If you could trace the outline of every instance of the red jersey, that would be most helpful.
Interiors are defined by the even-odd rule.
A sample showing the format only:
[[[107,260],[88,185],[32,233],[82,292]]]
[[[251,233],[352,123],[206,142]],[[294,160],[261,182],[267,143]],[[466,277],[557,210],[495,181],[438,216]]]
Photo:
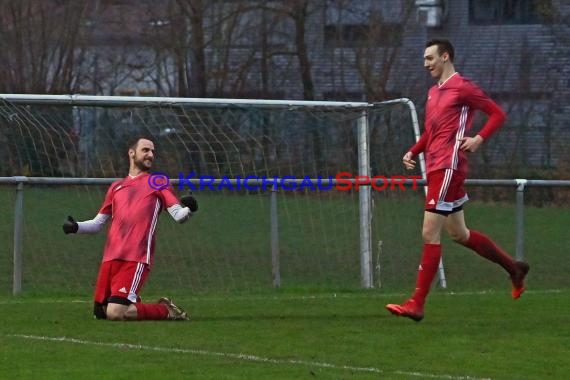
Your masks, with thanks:
[[[108,190],[103,205],[98,213],[111,215],[111,223],[103,256],[103,262],[117,259],[121,260],[138,262],[152,265],[154,260],[155,234],[159,215],[163,208],[167,208],[179,203],[170,186],[162,190],[153,189],[148,183],[149,173],[143,173],[133,178],[129,176],[112,184]]]
[[[424,131],[420,139],[410,150],[415,155],[424,152],[427,173],[442,169],[453,169],[463,174],[467,174],[467,161],[466,152],[460,150],[461,140],[470,130],[476,110],[480,110],[489,115],[489,120],[478,134],[486,140],[492,133],[502,125],[505,119],[505,112],[475,84],[458,73],[455,73],[442,84],[437,84],[430,88],[426,105]]]

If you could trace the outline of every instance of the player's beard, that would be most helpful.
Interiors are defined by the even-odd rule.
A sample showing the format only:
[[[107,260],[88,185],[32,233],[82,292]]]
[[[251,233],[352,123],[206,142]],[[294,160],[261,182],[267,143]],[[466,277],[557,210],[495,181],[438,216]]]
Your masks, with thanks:
[[[152,165],[152,161],[150,160],[139,160],[135,158],[133,161],[134,165],[140,170],[143,172],[147,172],[150,171]],[[148,164],[146,163],[147,161],[148,163]]]

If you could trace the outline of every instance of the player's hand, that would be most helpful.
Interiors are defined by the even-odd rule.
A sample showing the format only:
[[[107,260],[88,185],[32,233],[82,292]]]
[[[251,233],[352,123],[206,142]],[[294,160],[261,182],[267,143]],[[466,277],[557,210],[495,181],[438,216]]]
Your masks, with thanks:
[[[485,140],[479,135],[474,136],[476,137],[465,137],[459,140],[461,141],[460,150],[470,152],[476,152],[479,147],[483,142]]]
[[[186,207],[188,207],[192,213],[196,212],[198,209],[198,205],[197,201],[191,193],[189,194],[184,196],[180,198],[181,203]]]
[[[72,216],[68,216],[68,220],[64,223],[62,227],[65,234],[76,233],[78,232],[78,224],[74,219]]]
[[[413,170],[415,167],[416,162],[417,161],[413,160],[413,153],[411,152],[407,152],[403,157],[403,163],[406,169],[409,170]]]

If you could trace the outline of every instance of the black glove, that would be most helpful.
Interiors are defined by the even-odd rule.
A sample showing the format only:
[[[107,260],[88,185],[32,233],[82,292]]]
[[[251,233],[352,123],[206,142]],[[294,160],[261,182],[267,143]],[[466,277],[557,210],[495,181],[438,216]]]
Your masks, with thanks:
[[[74,219],[72,216],[68,216],[68,220],[64,223],[62,227],[65,234],[76,233],[78,232],[78,224]]]
[[[196,212],[198,209],[198,204],[196,200],[191,193],[189,194],[184,196],[180,198],[181,203],[186,207],[188,207],[192,213]]]

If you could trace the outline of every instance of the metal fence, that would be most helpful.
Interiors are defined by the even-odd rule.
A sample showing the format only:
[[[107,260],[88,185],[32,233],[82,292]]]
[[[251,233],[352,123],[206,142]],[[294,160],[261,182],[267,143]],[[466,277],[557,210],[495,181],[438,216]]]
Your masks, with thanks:
[[[22,293],[23,247],[24,243],[23,228],[24,202],[25,185],[46,186],[87,185],[107,185],[117,180],[109,178],[54,178],[15,176],[13,177],[0,177],[0,184],[14,186],[16,194],[15,198],[13,228],[13,295]],[[530,187],[570,187],[570,180],[539,180],[517,179],[471,179],[466,181],[467,186],[475,186],[511,188],[516,195],[515,219],[516,223],[516,258],[521,261],[524,257],[524,236],[525,228],[524,215],[525,203],[524,198],[526,189]],[[270,252],[272,267],[273,286],[279,287],[280,283],[279,236],[279,217],[277,211],[277,190],[270,192],[270,213],[269,218],[270,224]],[[364,261],[365,270],[361,271],[361,276],[372,276],[372,260]],[[369,281],[373,283],[373,278],[363,278],[361,284],[365,287],[371,287],[366,285]],[[365,215],[371,215],[372,204],[368,202],[365,211]],[[369,222],[360,228],[370,231],[370,218],[361,219]],[[421,186],[425,186],[425,180],[417,180],[416,183]],[[372,247],[371,234],[367,234],[368,244]],[[414,183],[409,179],[405,181],[405,186],[410,186]],[[321,183],[326,185],[330,182],[326,179],[320,179]],[[262,182],[253,180],[251,184],[259,184]],[[198,184],[197,179],[190,179],[193,183]],[[312,183],[317,184],[317,179],[311,179]],[[178,180],[172,180],[173,184],[178,184]],[[338,180],[332,180],[332,184],[337,184]],[[214,185],[219,183],[219,179],[214,181]],[[390,179],[386,180],[391,183]]]
[[[25,186],[98,185],[109,184],[126,170],[120,143],[133,134],[143,132],[155,136],[168,153],[158,170],[173,173],[183,168],[192,168],[201,174],[232,178],[254,174],[270,177],[292,174],[297,177],[312,178],[316,175],[329,175],[348,170],[361,176],[372,176],[374,172],[386,175],[401,173],[401,155],[419,136],[420,131],[414,104],[406,98],[372,104],[361,102],[316,102],[225,99],[203,99],[112,97],[72,95],[32,95],[0,94],[0,140],[5,141],[8,148],[0,153],[6,169],[0,169],[0,184],[14,185],[16,189],[14,221],[14,272],[13,290],[16,294],[22,291],[23,199]],[[343,206],[354,229],[343,239],[351,241],[350,245],[336,248],[337,268],[342,268],[348,257],[339,258],[343,250],[359,250],[360,266],[351,270],[360,270],[360,287],[373,288],[372,222],[374,205],[370,186],[361,186]],[[522,259],[524,252],[524,190],[529,187],[570,187],[570,180],[476,179],[467,181],[468,186],[502,187],[501,195],[509,199],[508,188],[516,192],[516,256]],[[287,243],[280,240],[279,220],[277,191],[269,191],[270,209],[270,244],[273,286],[281,286],[280,249]],[[336,230],[343,228],[344,220],[321,217],[322,224],[336,223]],[[311,237],[313,246],[320,244],[321,236],[316,231]],[[426,175],[421,155],[417,174]],[[440,265],[440,284],[445,287],[445,273]],[[318,194],[307,199],[307,204],[317,200]],[[304,264],[304,257],[298,255],[299,263]],[[358,197],[357,206],[351,202]]]

